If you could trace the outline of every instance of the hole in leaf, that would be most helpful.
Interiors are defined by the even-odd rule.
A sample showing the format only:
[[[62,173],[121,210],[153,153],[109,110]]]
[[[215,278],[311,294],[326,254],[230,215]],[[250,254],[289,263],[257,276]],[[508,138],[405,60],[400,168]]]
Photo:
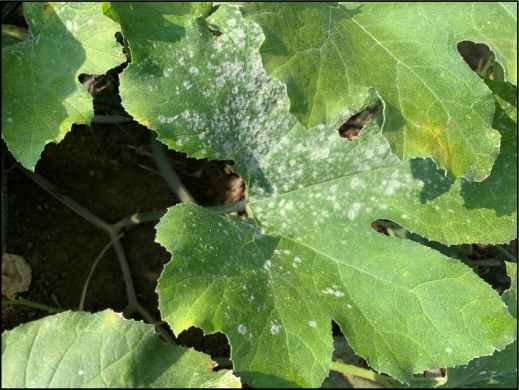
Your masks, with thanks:
[[[122,105],[119,93],[119,75],[128,65],[128,60],[122,64],[114,68],[109,70],[106,74],[102,75],[81,74],[77,77],[79,81],[83,86],[93,97],[94,110],[96,115],[106,115],[121,114],[128,115]]]
[[[232,368],[232,364],[229,359],[230,357],[230,346],[226,335],[220,332],[207,335],[199,328],[193,326],[183,331],[178,336],[177,340],[181,346],[193,348],[197,351],[210,355],[212,359],[217,361],[219,364],[219,368]]]
[[[78,81],[82,84],[86,91],[93,95],[95,85],[96,77],[100,77],[99,75],[87,74],[83,73],[78,76]]]
[[[488,78],[492,80],[496,79],[499,80],[504,80],[504,75],[502,67],[495,61],[495,55],[486,44],[480,43],[475,43],[471,41],[463,41],[457,44],[457,48],[459,53],[463,59],[475,73],[484,78]]]
[[[122,46],[124,46],[124,38],[121,32],[117,31],[114,35],[115,38],[118,43]]]
[[[217,38],[223,34],[223,33],[218,25],[209,23],[208,26],[210,34],[214,37]]]
[[[357,113],[353,115],[349,118],[340,126],[338,130],[339,134],[342,138],[346,138],[350,141],[358,137],[359,133],[368,121],[375,115],[378,110],[378,105],[375,103],[369,105]]]

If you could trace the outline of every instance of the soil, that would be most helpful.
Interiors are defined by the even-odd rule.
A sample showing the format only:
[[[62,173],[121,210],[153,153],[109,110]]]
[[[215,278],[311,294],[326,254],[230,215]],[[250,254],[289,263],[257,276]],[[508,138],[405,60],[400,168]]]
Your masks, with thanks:
[[[165,209],[179,202],[157,170],[150,148],[150,130],[133,122],[122,125],[74,126],[61,143],[47,145],[35,170],[55,185],[60,191],[111,224],[135,213]],[[84,283],[95,259],[110,240],[105,233],[59,202],[18,169],[9,153],[5,158],[8,196],[8,230],[6,252],[23,256],[32,267],[32,281],[28,292],[20,294],[23,298],[45,305],[73,310],[77,309]],[[212,206],[236,202],[243,196],[243,185],[240,178],[229,170],[230,161],[211,161],[191,159],[180,153],[168,151],[168,159],[182,181],[199,205]],[[160,319],[156,291],[157,279],[166,263],[170,260],[170,254],[154,240],[156,222],[148,222],[129,229],[121,239],[129,264],[139,300],[156,319]],[[125,288],[115,252],[111,248],[105,254],[97,267],[90,283],[84,311],[95,312],[109,308],[121,312],[127,304]],[[101,115],[125,115],[117,96],[117,74],[123,67],[110,72],[107,76],[94,78],[95,112]],[[230,352],[226,337],[222,334],[204,336],[200,330],[193,328],[177,336],[179,343],[209,354],[214,357],[228,357]],[[2,307],[2,331],[50,315],[47,311],[21,305]],[[499,275],[497,285],[507,286],[502,267],[490,267],[492,272]],[[495,257],[497,252],[486,248],[476,251],[478,260],[488,258],[484,251],[489,251],[491,257]],[[517,255],[517,242],[513,247],[506,247]],[[338,327],[334,325],[334,334],[340,334]],[[82,82],[92,77],[85,75]],[[355,125],[356,132],[363,126]]]
[[[35,170],[55,185],[60,191],[111,224],[134,213],[164,209],[179,202],[157,170],[150,148],[150,131],[134,122],[121,128],[113,126],[75,126],[60,144],[48,144]],[[50,306],[60,306],[66,309],[77,309],[83,285],[95,259],[110,240],[106,234],[52,197],[18,169],[10,168],[7,159],[8,219],[7,253],[22,254],[32,267],[33,277],[29,292],[21,294],[24,298]],[[121,241],[128,259],[139,299],[156,318],[160,317],[157,309],[156,280],[171,256],[160,245],[154,242],[154,222],[141,224],[127,231]],[[210,206],[232,202],[236,196],[235,182],[239,180],[236,175],[231,174],[225,163],[188,159],[182,154],[170,151],[168,155],[181,180],[200,205]],[[115,253],[111,250],[106,253],[96,269],[90,284],[84,310],[93,312],[109,308],[122,312],[126,304],[125,288]],[[23,306],[3,307],[2,329],[9,329],[24,322],[46,316],[47,312]]]

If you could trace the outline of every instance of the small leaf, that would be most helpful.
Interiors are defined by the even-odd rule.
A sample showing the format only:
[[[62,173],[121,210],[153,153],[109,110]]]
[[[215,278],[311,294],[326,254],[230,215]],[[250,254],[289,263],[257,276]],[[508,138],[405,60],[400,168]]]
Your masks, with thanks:
[[[332,4],[326,3],[246,3],[240,7],[246,16],[258,23],[267,37],[261,48],[263,62],[268,74],[286,83],[292,111],[305,127],[312,128],[320,124],[339,125],[353,113],[360,110],[369,90],[374,89],[383,103],[384,111],[383,133],[390,143],[392,151],[402,159],[407,160],[413,157],[431,157],[439,168],[445,168],[451,177],[463,177],[470,181],[481,181],[487,177],[499,152],[499,133],[491,128],[493,105],[491,95],[482,82],[463,61],[456,49],[457,42],[469,40],[488,44],[505,70],[506,79],[516,84],[517,58],[517,6],[504,3],[393,3],[389,2]]]
[[[206,355],[186,348],[164,344],[155,333],[152,325],[123,319],[121,315],[108,310],[94,314],[79,312],[66,312],[25,324],[2,334],[2,387],[63,387],[67,388],[90,387],[106,388],[123,387],[175,387],[179,388],[224,387],[240,387],[240,382],[228,370],[212,371],[216,364]]]
[[[26,2],[24,6],[24,12],[29,28],[29,39],[2,50],[2,135],[14,157],[26,168],[33,171],[47,142],[60,142],[74,123],[79,124],[89,124],[93,115],[92,98],[77,79],[81,73],[101,74],[125,61],[120,48],[114,37],[118,26],[101,13],[101,7],[96,3],[36,3]]]

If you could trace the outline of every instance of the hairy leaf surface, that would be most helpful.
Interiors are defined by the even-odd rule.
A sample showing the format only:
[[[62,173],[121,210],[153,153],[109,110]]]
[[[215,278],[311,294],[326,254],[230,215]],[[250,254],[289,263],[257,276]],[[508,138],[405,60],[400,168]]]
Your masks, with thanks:
[[[384,111],[383,134],[388,139],[395,154],[405,160],[415,157],[432,157],[438,167],[446,169],[450,175],[480,181],[487,177],[499,152],[499,133],[492,128],[493,100],[488,89],[463,61],[456,48],[460,41],[468,40],[488,44],[504,68],[507,79],[516,84],[517,60],[517,5],[509,3],[405,3],[385,2],[363,3],[289,3],[245,3],[242,7],[243,13],[262,26],[266,39],[261,49],[263,61],[268,74],[282,80],[287,86],[292,111],[305,127],[312,128],[322,123],[338,126],[352,114],[360,110],[367,92],[374,89],[383,103]]]
[[[65,312],[23,325],[2,334],[2,387],[33,387],[40,388],[57,387],[68,388],[91,387],[105,388],[128,387],[191,388],[214,387],[241,387],[239,380],[226,370],[215,372],[211,371],[216,365],[207,355],[181,347],[164,344],[155,333],[152,325],[123,319],[121,315],[108,310],[93,314],[82,312]]]
[[[26,168],[34,170],[46,143],[61,141],[74,123],[79,124],[89,124],[93,115],[92,98],[77,79],[81,73],[102,74],[124,61],[124,57],[114,37],[118,26],[103,15],[99,3],[46,3],[26,2],[24,6],[24,12],[29,28],[29,39],[2,49],[2,135],[14,157]]]
[[[485,184],[444,178],[431,160],[399,161],[380,131],[385,115],[380,112],[353,142],[340,138],[333,127],[323,125],[307,132],[289,112],[289,101],[283,85],[265,75],[259,51],[264,35],[254,23],[242,21],[240,12],[224,5],[206,21],[202,18],[163,13],[144,5],[112,4],[113,9],[127,21],[122,27],[134,60],[121,77],[122,102],[132,116],[158,133],[160,141],[191,156],[235,160],[234,170],[246,180],[249,218],[221,217],[192,204],[173,207],[157,226],[157,240],[174,255],[158,282],[161,312],[176,333],[196,324],[207,333],[223,331],[230,340],[234,367],[245,382],[255,386],[318,386],[328,374],[332,349],[330,320],[337,320],[355,351],[375,369],[405,381],[423,369],[464,364],[476,356],[489,355],[515,340],[514,322],[497,294],[465,266],[421,245],[380,235],[369,226],[376,219],[390,219],[423,236],[449,244],[468,242],[504,242],[516,235],[516,213],[511,186],[516,167],[512,149],[499,156],[504,160],[492,172],[494,190],[481,199],[480,192]],[[507,115],[503,133],[512,143],[516,138]],[[158,20],[166,27],[153,31],[152,22]]]

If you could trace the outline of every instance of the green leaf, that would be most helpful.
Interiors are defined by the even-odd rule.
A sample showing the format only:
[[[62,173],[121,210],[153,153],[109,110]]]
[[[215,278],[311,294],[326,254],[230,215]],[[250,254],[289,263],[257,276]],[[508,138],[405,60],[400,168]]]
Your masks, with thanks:
[[[385,118],[380,112],[352,142],[340,138],[332,126],[322,126],[307,132],[289,113],[284,85],[265,76],[258,51],[264,36],[254,23],[241,20],[239,11],[224,5],[207,20],[221,31],[213,35],[205,19],[158,13],[144,4],[132,9],[127,4],[112,4],[123,23],[122,30],[131,47],[134,61],[121,76],[121,100],[131,115],[157,132],[161,141],[192,156],[235,160],[233,167],[247,183],[248,219],[218,216],[195,205],[181,205],[170,209],[157,226],[157,240],[174,256],[159,279],[160,311],[176,333],[194,325],[209,333],[222,331],[229,337],[235,372],[251,386],[319,386],[329,371],[332,346],[330,319],[337,321],[354,349],[376,370],[406,381],[425,369],[464,364],[476,356],[489,355],[515,340],[515,322],[496,293],[467,267],[419,244],[385,237],[373,231],[370,224],[377,219],[389,219],[428,238],[448,244],[471,242],[503,242],[516,236],[516,213],[510,181],[517,166],[508,151],[492,173],[495,187],[483,202],[476,198],[485,184],[444,178],[431,160],[399,161],[379,129]],[[503,134],[509,140],[517,139],[512,126],[505,120]],[[150,26],[158,19],[170,24],[159,34]]]
[[[443,387],[454,388],[452,387],[489,388],[516,388],[517,384],[517,339],[512,344],[508,345],[503,351],[497,351],[491,356],[483,357],[473,360],[466,366],[451,368],[447,369],[447,376],[448,380]],[[517,319],[517,264],[506,262],[507,272],[511,279],[511,287],[503,293],[502,298],[507,305],[511,314]]]
[[[126,4],[114,2],[113,7],[124,21],[122,31],[130,46],[134,60],[120,78],[120,90],[123,106],[136,120],[159,133],[159,140],[178,150],[199,158],[230,158],[244,163],[255,159],[248,150],[260,148],[266,149],[273,143],[283,135],[276,126],[275,109],[286,119],[286,114],[282,109],[285,102],[278,102],[277,92],[282,89],[282,85],[269,85],[265,89],[261,83],[256,83],[255,79],[261,69],[261,60],[256,50],[253,57],[244,62],[242,50],[249,44],[259,45],[262,36],[258,34],[247,36],[240,28],[235,29],[237,35],[213,37],[204,19],[160,13],[155,8],[143,3],[130,7]],[[224,139],[218,134],[229,129],[235,129],[240,126],[253,126],[256,137],[238,140]],[[159,36],[155,27],[157,19],[167,28],[161,29]],[[256,99],[248,100],[244,96],[262,93]],[[268,128],[270,133],[260,135],[259,131]],[[243,142],[251,144],[244,149]],[[241,17],[238,10],[235,17]],[[232,38],[234,43],[228,44]]]
[[[2,228],[1,237],[1,252],[2,258],[5,252],[7,237],[7,224],[8,208],[7,179],[7,175],[4,170],[4,159],[5,153],[4,144],[2,141],[1,149],[2,147],[1,166],[1,202],[2,212],[1,230]]]
[[[517,61],[517,6],[510,3],[390,3],[386,2],[329,4],[325,3],[246,3],[240,7],[244,14],[261,25],[266,36],[261,52],[267,73],[283,81],[287,86],[292,112],[306,128],[312,128],[322,123],[338,126],[351,115],[362,108],[369,93],[380,98],[384,108],[383,133],[390,143],[393,152],[402,159],[407,160],[413,157],[432,157],[438,167],[446,169],[450,176],[463,177],[471,181],[481,181],[487,177],[499,152],[499,133],[491,128],[493,101],[490,93],[479,78],[463,61],[456,48],[457,43],[466,40],[488,43],[505,70],[506,80],[516,83]]]
[[[24,6],[24,12],[29,28],[29,39],[2,50],[2,135],[14,157],[26,168],[33,170],[46,144],[50,142],[59,142],[71,128],[72,124],[89,124],[93,115],[92,98],[77,79],[81,73],[102,74],[124,61],[124,57],[114,37],[118,26],[103,15],[98,3],[36,3],[26,2]]]
[[[66,312],[25,324],[2,334],[2,387],[63,387],[67,388],[88,387],[108,388],[121,387],[176,387],[180,388],[193,387],[241,387],[238,379],[226,370],[215,372],[211,371],[216,365],[207,355],[181,347],[166,345],[157,336],[152,325],[125,319],[119,314],[106,310],[95,314],[80,312]]]
[[[174,2],[172,3],[155,3],[154,6],[160,12],[166,13],[170,13],[181,16],[187,15],[196,17],[200,16],[207,17],[209,14],[212,7],[212,2]]]
[[[507,305],[510,312],[513,317],[517,319],[517,264],[508,262],[506,264],[508,274],[511,280],[511,285],[509,289],[503,293],[502,298],[506,305]]]
[[[515,322],[508,316],[498,296],[468,268],[423,247],[406,242],[395,242],[373,233],[362,240],[352,231],[348,232],[348,245],[338,246],[317,232],[323,244],[301,244],[292,238],[257,226],[249,221],[217,216],[194,205],[182,205],[171,209],[157,227],[157,240],[174,255],[159,280],[160,311],[176,333],[194,324],[208,333],[223,331],[230,341],[235,369],[245,382],[257,386],[295,385],[318,386],[328,372],[331,353],[330,319],[337,321],[357,354],[366,359],[375,370],[388,373],[402,381],[408,381],[411,374],[429,368],[462,364],[475,356],[491,354],[495,348],[501,349],[515,338]]]

